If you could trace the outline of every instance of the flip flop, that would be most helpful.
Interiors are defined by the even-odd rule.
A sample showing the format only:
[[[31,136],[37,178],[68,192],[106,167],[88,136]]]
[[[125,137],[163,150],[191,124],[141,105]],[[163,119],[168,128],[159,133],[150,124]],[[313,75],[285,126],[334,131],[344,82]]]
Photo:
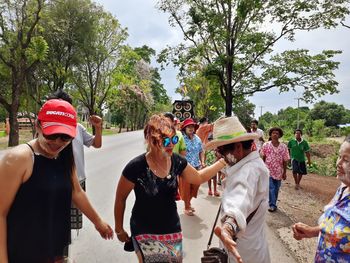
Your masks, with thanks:
[[[188,209],[189,210],[184,210],[184,213],[189,216],[194,216],[194,214],[192,210]]]

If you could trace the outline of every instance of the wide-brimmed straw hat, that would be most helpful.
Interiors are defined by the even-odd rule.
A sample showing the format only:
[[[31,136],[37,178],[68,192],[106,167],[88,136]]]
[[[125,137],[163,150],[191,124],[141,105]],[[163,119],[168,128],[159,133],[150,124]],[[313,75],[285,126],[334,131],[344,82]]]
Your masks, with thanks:
[[[215,121],[213,129],[213,140],[209,142],[204,146],[208,150],[214,149],[220,146],[232,143],[238,142],[258,139],[259,135],[255,133],[248,133],[241,123],[237,117],[229,117],[223,118]]]

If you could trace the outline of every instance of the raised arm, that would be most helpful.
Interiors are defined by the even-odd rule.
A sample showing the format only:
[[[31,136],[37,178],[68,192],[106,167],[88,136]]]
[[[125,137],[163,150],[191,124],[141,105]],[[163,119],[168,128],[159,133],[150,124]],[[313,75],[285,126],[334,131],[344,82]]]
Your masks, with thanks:
[[[90,115],[90,122],[95,129],[95,133],[92,145],[95,148],[101,148],[102,144],[102,118],[96,115],[92,115],[91,117]]]
[[[194,184],[198,185],[208,181],[210,179],[218,172],[226,166],[226,162],[221,158],[216,162],[212,165],[205,168],[199,171],[198,171],[193,167],[189,164],[188,163],[186,167],[183,171],[181,175],[188,183]]]

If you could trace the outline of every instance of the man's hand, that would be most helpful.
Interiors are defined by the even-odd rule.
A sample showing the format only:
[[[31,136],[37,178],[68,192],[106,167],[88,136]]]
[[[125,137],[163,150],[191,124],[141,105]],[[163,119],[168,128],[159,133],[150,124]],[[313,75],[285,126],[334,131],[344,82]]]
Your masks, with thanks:
[[[232,237],[229,230],[224,227],[217,226],[214,231],[215,235],[221,240],[227,250],[234,255],[238,263],[243,263],[243,261],[241,257],[236,248],[237,245],[235,241],[233,241]]]
[[[285,170],[282,175],[282,179],[285,180],[286,180],[287,177],[286,172]]]
[[[302,240],[300,239],[307,238],[316,237],[318,234],[320,230],[319,227],[312,227],[303,223],[298,222],[292,226],[293,233],[293,237],[297,240]]]
[[[94,126],[95,128],[99,128],[101,127],[102,129],[102,118],[96,115],[91,115],[89,118],[89,120],[92,126]]]

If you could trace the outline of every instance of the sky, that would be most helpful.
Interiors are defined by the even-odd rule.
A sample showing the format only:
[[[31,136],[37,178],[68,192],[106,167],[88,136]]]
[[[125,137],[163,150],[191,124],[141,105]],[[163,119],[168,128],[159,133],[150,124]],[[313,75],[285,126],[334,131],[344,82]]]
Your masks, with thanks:
[[[173,46],[183,41],[183,36],[179,29],[170,26],[168,22],[169,15],[160,11],[155,7],[157,0],[130,0],[126,1],[116,0],[96,0],[94,1],[104,6],[105,10],[110,12],[118,19],[122,26],[127,28],[129,36],[126,43],[133,47],[138,47],[146,45],[156,50],[157,53],[168,45]],[[336,56],[335,60],[341,62],[339,69],[335,71],[335,79],[339,83],[338,87],[339,93],[322,97],[315,102],[322,100],[341,104],[350,110],[350,29],[341,27],[331,30],[319,30],[308,32],[298,32],[296,35],[296,41],[290,42],[284,40],[277,43],[274,48],[275,51],[280,52],[285,50],[301,48],[308,49],[314,54],[326,49],[343,50],[342,54]],[[290,106],[297,107],[298,102],[295,98],[302,96],[302,90],[280,94],[276,88],[266,92],[254,94],[249,100],[256,105],[255,116],[257,118],[266,111],[276,113],[281,109]],[[162,82],[172,100],[181,99],[181,95],[175,94],[175,90],[179,85],[176,76],[178,71],[175,67],[170,66],[160,72],[162,78]],[[307,104],[303,101],[299,101],[301,106],[307,106],[312,108],[312,104]],[[161,68],[154,61],[151,66]],[[350,25],[350,18],[346,20]]]

